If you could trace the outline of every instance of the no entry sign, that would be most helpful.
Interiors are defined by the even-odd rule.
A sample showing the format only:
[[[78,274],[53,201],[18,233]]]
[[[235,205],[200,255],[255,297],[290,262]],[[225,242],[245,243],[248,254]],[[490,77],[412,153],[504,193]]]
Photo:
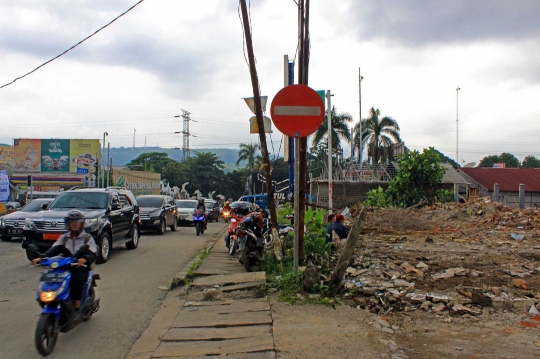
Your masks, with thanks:
[[[279,131],[288,136],[293,137],[306,137],[312,134],[319,128],[323,121],[324,117],[324,105],[322,99],[316,91],[305,85],[289,85],[278,92],[272,101],[270,110],[273,123]]]

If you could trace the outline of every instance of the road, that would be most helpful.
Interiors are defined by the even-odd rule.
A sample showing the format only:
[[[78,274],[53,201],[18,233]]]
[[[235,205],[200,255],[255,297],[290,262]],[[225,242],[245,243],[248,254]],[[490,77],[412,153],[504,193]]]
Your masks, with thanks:
[[[139,248],[129,251],[123,246],[114,249],[107,263],[96,266],[96,272],[102,275],[96,291],[101,300],[101,309],[87,322],[83,323],[68,333],[61,333],[54,351],[49,358],[124,358],[133,344],[138,339],[160,307],[166,293],[160,286],[168,286],[173,275],[180,271],[205,244],[207,240],[222,231],[226,227],[223,222],[208,224],[208,230],[204,235],[196,237],[194,227],[178,227],[177,233],[169,230],[162,236],[149,232],[142,232]],[[41,358],[34,346],[34,333],[40,310],[35,295],[39,273],[44,268],[31,268],[19,241],[15,240],[11,242],[0,242],[0,344],[0,358],[20,359]]]

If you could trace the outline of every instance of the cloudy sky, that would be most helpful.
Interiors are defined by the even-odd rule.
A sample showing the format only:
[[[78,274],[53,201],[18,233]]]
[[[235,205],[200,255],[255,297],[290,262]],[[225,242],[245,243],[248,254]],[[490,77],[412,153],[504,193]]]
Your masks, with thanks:
[[[459,161],[478,162],[483,156],[511,152],[521,159],[528,154],[540,157],[540,4],[538,0],[384,0],[312,0],[310,21],[311,51],[309,84],[314,90],[330,89],[334,95],[332,102],[339,112],[349,112],[357,122],[359,115],[359,67],[362,74],[362,117],[368,117],[369,107],[379,108],[382,116],[391,116],[400,124],[402,138],[409,148],[418,149],[433,146],[452,158],[456,158],[456,87],[459,86]],[[252,96],[249,70],[244,57],[242,30],[238,13],[238,2],[231,0],[145,0],[132,11],[70,52],[28,76],[0,90],[0,142],[11,143],[13,138],[101,138],[106,130],[111,147],[132,146],[135,127],[137,145],[182,147],[182,137],[173,133],[182,130],[182,123],[176,117],[184,109],[191,113],[192,148],[237,148],[239,143],[257,141],[257,136],[249,134],[248,120],[252,113],[240,98]],[[92,33],[135,4],[137,0],[0,0],[0,85],[8,83],[57,55]],[[283,54],[294,60],[297,44],[297,9],[294,0],[251,0],[251,14],[254,46],[262,95],[272,98],[283,86]],[[281,145],[281,134],[274,129],[272,153],[277,153]]]

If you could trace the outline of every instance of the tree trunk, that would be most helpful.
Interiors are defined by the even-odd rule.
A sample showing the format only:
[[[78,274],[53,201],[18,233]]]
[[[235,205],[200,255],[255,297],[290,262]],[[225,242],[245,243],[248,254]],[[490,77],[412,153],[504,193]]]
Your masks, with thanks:
[[[336,267],[333,272],[329,284],[329,288],[331,292],[335,294],[339,288],[339,286],[345,274],[347,268],[354,253],[354,249],[360,237],[361,230],[364,224],[365,220],[366,213],[363,207],[358,217],[356,217],[353,223],[346,242],[345,246],[342,250],[337,263]]]

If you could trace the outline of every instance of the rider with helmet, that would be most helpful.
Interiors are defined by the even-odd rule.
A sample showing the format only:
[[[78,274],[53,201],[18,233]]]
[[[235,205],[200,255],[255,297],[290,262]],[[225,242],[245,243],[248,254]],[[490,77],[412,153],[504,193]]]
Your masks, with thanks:
[[[205,220],[204,225],[205,223],[205,229],[207,229],[207,222],[206,207],[205,203],[204,198],[199,198],[198,201],[195,211],[199,210],[203,213],[205,214]]]
[[[65,226],[69,232],[63,234],[43,256],[46,257],[53,257],[61,254],[65,257],[72,257],[85,243],[89,246],[88,250],[83,253],[79,253],[80,257],[77,260],[77,266],[72,268],[72,275],[70,285],[70,290],[74,306],[77,311],[80,307],[81,301],[85,284],[88,279],[88,274],[91,266],[96,260],[97,247],[93,237],[84,231],[85,217],[83,213],[77,210],[70,210],[65,218]],[[35,265],[40,262],[40,258],[33,259],[31,264]]]
[[[230,206],[230,202],[228,201],[226,201],[224,207],[223,206],[223,211],[227,211],[232,212],[232,207]]]

